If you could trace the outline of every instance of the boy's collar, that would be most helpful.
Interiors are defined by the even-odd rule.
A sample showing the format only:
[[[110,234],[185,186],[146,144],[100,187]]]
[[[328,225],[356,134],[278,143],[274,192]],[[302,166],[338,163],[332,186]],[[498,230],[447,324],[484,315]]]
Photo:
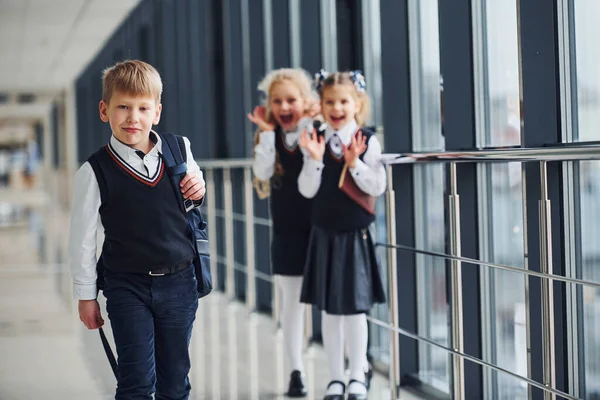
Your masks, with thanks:
[[[110,142],[111,146],[117,153],[120,156],[126,160],[130,160],[130,158],[138,159],[140,158],[136,152],[138,150],[131,147],[121,142],[113,135],[111,135]],[[155,131],[150,131],[149,138],[154,145],[150,151],[146,154],[151,156],[156,155],[161,152],[162,146],[162,142],[159,135],[154,132]]]

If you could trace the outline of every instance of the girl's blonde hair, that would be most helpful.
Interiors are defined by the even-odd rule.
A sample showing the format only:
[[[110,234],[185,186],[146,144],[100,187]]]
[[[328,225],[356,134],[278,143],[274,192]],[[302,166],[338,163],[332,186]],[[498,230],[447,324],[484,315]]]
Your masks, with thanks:
[[[305,102],[305,111],[309,111],[314,104],[318,100],[318,96],[316,92],[313,88],[311,76],[304,70],[300,68],[281,68],[269,72],[260,82],[257,88],[263,95],[262,104],[267,109],[266,118],[267,122],[271,124],[277,124],[271,112],[269,101],[272,89],[277,84],[288,81],[295,85],[299,89],[301,96]],[[255,176],[253,182],[259,198],[262,199],[267,198],[270,194],[270,182],[259,179]],[[285,173],[280,163],[277,154],[275,165],[274,175],[281,176]],[[256,130],[254,138],[254,147],[259,143],[259,130]]]
[[[357,123],[359,127],[363,127],[367,123],[370,113],[370,100],[364,88],[364,77],[357,71],[353,72],[338,72],[332,73],[326,76],[321,75],[322,79],[319,82],[319,76],[317,76],[317,84],[321,98],[325,90],[336,85],[348,85],[352,87],[352,93],[354,94],[355,98],[360,104],[360,108],[355,117]]]

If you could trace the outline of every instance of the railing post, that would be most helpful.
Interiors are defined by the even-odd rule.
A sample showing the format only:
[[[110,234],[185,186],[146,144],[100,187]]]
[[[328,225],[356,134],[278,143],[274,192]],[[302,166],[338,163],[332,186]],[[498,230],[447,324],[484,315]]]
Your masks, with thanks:
[[[229,299],[234,300],[236,291],[235,288],[234,247],[233,230],[234,232],[233,215],[232,184],[231,177],[231,169],[227,167],[223,171],[224,208],[225,236],[226,271],[225,284],[225,291]]]
[[[246,302],[247,306],[252,313],[256,308],[256,285],[255,262],[255,242],[254,219],[253,196],[252,174],[251,167],[244,167],[244,189],[245,211],[245,234],[246,256],[246,266],[247,270],[246,283]]]
[[[389,246],[387,250],[388,278],[388,285],[389,323],[394,328],[399,328],[398,286],[397,275],[397,250]],[[394,330],[390,330],[390,359],[389,378],[391,390],[391,400],[395,400],[399,399],[400,378],[400,357],[399,334]],[[386,207],[386,221],[387,239],[389,243],[396,244],[396,224],[395,201],[395,193],[393,189],[392,171],[392,167],[388,166],[386,170],[387,174]]]
[[[462,281],[461,261],[454,259],[451,262],[451,285],[452,307],[452,340],[453,350],[464,354],[463,331]],[[460,209],[460,201],[457,189],[457,166],[455,161],[450,164],[450,186],[451,192],[449,196],[449,226],[450,251],[451,255],[457,257],[461,257]],[[459,355],[453,355],[453,400],[463,400],[465,395],[464,388],[464,360]]]
[[[217,267],[218,263],[217,254],[216,215],[216,198],[214,176],[214,168],[208,168],[204,170],[205,174],[206,193],[209,198],[206,204],[207,212],[206,218],[209,237],[209,244],[211,257],[210,258],[210,266],[213,286],[215,289],[219,287]]]
[[[541,278],[541,284],[542,306],[542,329],[543,363],[544,385],[548,388],[555,388],[555,349],[554,351],[555,340],[554,333],[553,284],[551,280],[546,278]],[[540,223],[539,227],[540,241],[540,267],[542,273],[547,274],[553,274],[552,253],[551,207],[551,204],[548,195],[547,161],[540,161],[540,176],[541,198],[539,202],[539,215]],[[547,400],[556,398],[555,394],[546,391],[544,396]]]

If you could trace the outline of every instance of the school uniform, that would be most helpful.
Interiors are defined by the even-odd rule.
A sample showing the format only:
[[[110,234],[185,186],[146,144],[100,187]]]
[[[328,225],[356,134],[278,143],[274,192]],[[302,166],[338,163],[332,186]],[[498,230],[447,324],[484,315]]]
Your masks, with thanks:
[[[299,301],[304,265],[311,227],[312,201],[299,194],[297,180],[304,162],[305,154],[298,144],[303,124],[294,132],[285,132],[278,126],[274,131],[260,132],[259,142],[255,147],[255,156],[253,166],[253,172],[257,178],[269,181],[271,190],[270,207],[273,230],[271,248],[271,265],[276,287],[281,295],[282,304],[281,315],[287,372],[291,376],[287,396],[300,397],[306,395],[302,376],[304,370],[302,357],[305,305]],[[281,166],[281,170],[275,171],[276,162]]]
[[[161,155],[162,143],[159,136],[151,132],[150,137],[155,146],[146,154],[121,143],[113,135],[108,144],[93,154],[76,173],[69,250],[70,263],[74,286],[74,297],[79,300],[95,299],[97,295],[96,280],[96,231],[104,229],[105,236],[102,253],[105,270],[103,293],[107,300],[107,307],[118,355],[118,381],[116,399],[150,399],[156,389],[156,398],[188,398],[190,390],[188,375],[190,364],[188,347],[198,302],[197,285],[193,265],[194,249],[187,222],[178,205],[180,199],[174,191]],[[184,139],[187,155],[189,173],[199,174],[199,168],[192,156],[188,139]]]
[[[303,165],[304,154],[298,143],[301,132],[297,131],[286,133],[278,126],[275,131],[261,132],[259,142],[255,148],[255,159],[253,165],[254,174],[261,180],[269,180],[271,189],[270,208],[273,230],[271,250],[272,273],[276,275],[291,276],[303,276],[304,264],[311,226],[312,201],[299,194],[297,180]],[[278,174],[274,172],[276,161],[282,166],[282,173]]]
[[[384,302],[385,296],[381,278],[379,261],[375,251],[373,223],[376,217],[367,212],[340,189],[338,184],[344,164],[343,149],[342,144],[349,146],[358,129],[356,122],[352,121],[336,133],[328,126],[325,131],[326,150],[322,161],[307,159],[298,181],[300,192],[308,198],[314,198],[312,218],[313,227],[307,255],[301,301],[316,305],[328,314],[337,315],[348,315],[368,312],[374,304]],[[355,167],[350,169],[351,177],[362,191],[372,196],[379,196],[384,192],[386,180],[384,168],[380,161],[381,147],[372,131],[362,128],[362,134],[366,137],[367,149],[356,162]]]
[[[322,312],[322,335],[331,377],[324,400],[343,399],[346,388],[344,370],[345,346],[347,342],[350,373],[348,389],[348,399],[366,399],[369,382],[367,375],[369,364],[366,356],[368,343],[368,327],[365,313],[371,309],[374,303],[385,302],[385,296],[379,270],[379,262],[375,252],[373,223],[376,217],[360,206],[338,187],[345,162],[343,155],[343,145],[349,146],[358,129],[357,123],[353,120],[337,132],[327,126],[325,133],[326,148],[322,161],[306,160],[298,180],[299,190],[305,197],[314,199],[312,218],[313,227],[311,233],[306,261],[301,298],[303,302],[316,305]],[[367,149],[356,162],[355,167],[349,169],[351,177],[361,191],[371,196],[379,196],[384,192],[386,181],[385,170],[381,162],[381,146],[371,130],[360,129],[366,138]]]

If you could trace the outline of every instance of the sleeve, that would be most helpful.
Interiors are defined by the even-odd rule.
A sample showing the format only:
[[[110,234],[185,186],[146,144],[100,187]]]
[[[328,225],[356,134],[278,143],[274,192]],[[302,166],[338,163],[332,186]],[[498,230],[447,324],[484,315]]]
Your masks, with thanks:
[[[90,164],[86,162],[76,173],[74,181],[74,190],[70,225],[69,246],[69,262],[73,283],[73,295],[76,300],[89,300],[96,299],[97,295],[96,281],[97,277],[96,269],[97,231],[101,224],[99,217],[99,210],[101,203],[100,192],[97,180]]]
[[[385,168],[381,160],[381,146],[375,136],[372,136],[369,141],[368,146],[362,161],[359,158],[356,162],[355,167],[349,170],[356,184],[361,190],[369,195],[376,197],[384,193],[386,189],[386,175]]]
[[[187,169],[188,173],[194,173],[198,175],[202,183],[206,188],[206,184],[203,177],[203,173],[197,163],[192,153],[191,148],[191,143],[187,137],[183,137],[184,142],[186,150],[186,159]],[[193,201],[194,206],[197,207],[201,206],[204,202],[205,195],[202,199]]]
[[[298,190],[305,198],[313,198],[317,193],[321,183],[322,173],[324,166],[323,162],[312,159],[310,156],[305,156],[302,169],[298,177]]]
[[[262,180],[268,180],[273,176],[276,158],[275,139],[275,131],[265,131],[259,133],[259,142],[254,149],[254,159],[252,167],[255,176]]]

